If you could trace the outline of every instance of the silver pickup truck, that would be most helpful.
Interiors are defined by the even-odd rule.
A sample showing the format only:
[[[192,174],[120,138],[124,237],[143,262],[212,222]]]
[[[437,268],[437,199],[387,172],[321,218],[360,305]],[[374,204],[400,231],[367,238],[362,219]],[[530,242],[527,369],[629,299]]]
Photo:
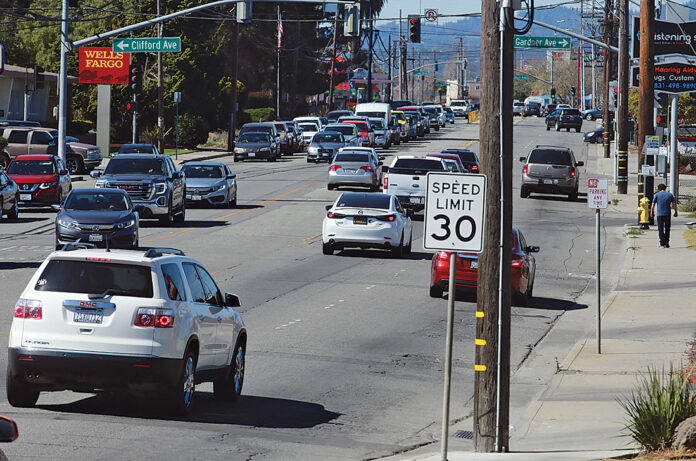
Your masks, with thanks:
[[[383,189],[384,193],[396,195],[403,207],[413,209],[417,211],[424,209],[427,184],[427,173],[431,171],[442,172],[450,171],[446,167],[445,162],[442,158],[423,156],[401,156],[394,159],[392,163],[389,167],[383,167]]]

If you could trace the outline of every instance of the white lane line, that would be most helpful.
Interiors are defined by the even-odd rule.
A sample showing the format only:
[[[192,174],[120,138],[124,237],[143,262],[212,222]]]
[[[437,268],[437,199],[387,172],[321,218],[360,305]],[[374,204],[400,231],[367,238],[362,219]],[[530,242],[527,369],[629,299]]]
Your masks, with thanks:
[[[338,302],[341,303],[345,301],[343,299],[339,299]]]

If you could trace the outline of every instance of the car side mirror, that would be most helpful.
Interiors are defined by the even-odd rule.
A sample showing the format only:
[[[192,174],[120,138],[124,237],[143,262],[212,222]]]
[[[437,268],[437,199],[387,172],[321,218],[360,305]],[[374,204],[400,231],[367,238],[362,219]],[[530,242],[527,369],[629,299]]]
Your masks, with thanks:
[[[237,175],[234,173],[227,175],[227,179],[235,179]]]
[[[526,158],[527,157],[519,157],[519,161],[521,162],[525,162]]]
[[[576,165],[579,166],[584,166],[584,161],[580,161],[576,162]]]
[[[334,206],[332,205],[326,205],[325,207],[326,211],[328,211]]]
[[[52,204],[51,207],[52,210],[58,212],[60,212],[62,208],[61,204]]]
[[[380,155],[378,156],[379,160],[385,160],[386,156],[382,155]]]
[[[68,170],[66,169],[61,169],[59,172],[60,175],[63,176],[68,174]]]
[[[389,167],[387,166],[383,166],[382,168],[382,172],[385,173],[387,173],[389,171]]]
[[[413,217],[414,215],[414,210],[410,208],[408,208],[407,207],[406,212],[407,217]]]
[[[173,178],[176,179],[180,179],[184,177],[184,174],[180,171],[175,171],[172,175]]]
[[[532,246],[528,246],[525,250],[529,253],[538,253],[540,250],[541,249],[537,246],[530,245]]]
[[[383,165],[383,162],[380,160],[380,162],[379,160],[377,164],[380,166]]]
[[[236,308],[241,306],[241,300],[238,295],[235,294],[225,293],[225,305],[228,307]]]
[[[102,175],[102,171],[98,170],[93,170],[90,172],[90,176],[93,178],[97,178]]]
[[[8,443],[13,441],[17,439],[18,435],[18,431],[16,423],[11,419],[4,416],[0,416],[0,442]]]

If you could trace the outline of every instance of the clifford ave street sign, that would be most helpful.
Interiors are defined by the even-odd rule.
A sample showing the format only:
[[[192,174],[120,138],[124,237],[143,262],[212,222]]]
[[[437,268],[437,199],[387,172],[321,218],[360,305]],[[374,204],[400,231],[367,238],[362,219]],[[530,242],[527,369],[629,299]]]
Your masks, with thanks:
[[[440,250],[481,252],[485,227],[485,204],[486,176],[477,174],[433,173],[427,173],[427,182],[424,233],[424,248],[428,250]]]
[[[181,52],[181,42],[180,37],[165,37],[163,38],[145,38],[123,39],[113,39],[112,48],[114,52]]]
[[[564,49],[571,50],[571,40],[564,37],[544,37],[522,36],[514,36],[514,48],[543,48]]]
[[[654,55],[657,56],[669,54],[680,54],[690,56],[696,56],[696,22],[689,22],[675,23],[656,19],[654,22]],[[632,58],[639,58],[640,44],[640,24],[639,17],[635,16],[633,23]]]

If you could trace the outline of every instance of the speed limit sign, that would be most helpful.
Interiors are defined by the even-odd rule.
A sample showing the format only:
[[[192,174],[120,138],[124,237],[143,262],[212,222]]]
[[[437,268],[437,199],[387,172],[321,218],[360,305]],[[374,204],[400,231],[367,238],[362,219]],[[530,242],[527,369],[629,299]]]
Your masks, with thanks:
[[[465,251],[481,253],[483,247],[483,240],[485,225],[485,210],[486,176],[478,174],[436,173],[427,173],[427,183],[423,247],[427,250]]]

